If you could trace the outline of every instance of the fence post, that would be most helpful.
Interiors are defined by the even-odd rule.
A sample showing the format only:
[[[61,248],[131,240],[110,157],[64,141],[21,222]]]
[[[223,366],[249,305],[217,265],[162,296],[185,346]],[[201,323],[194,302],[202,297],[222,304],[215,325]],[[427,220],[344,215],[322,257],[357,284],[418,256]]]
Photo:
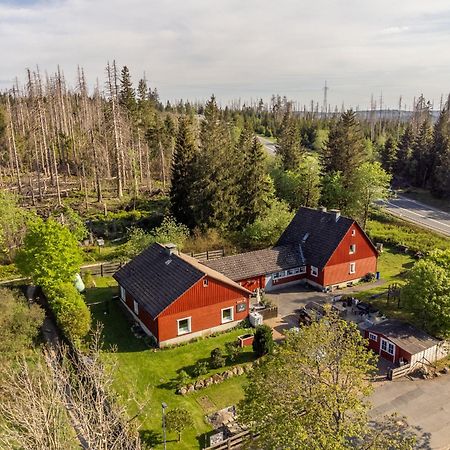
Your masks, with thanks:
[[[105,276],[103,274],[103,264],[100,265],[101,277]]]
[[[209,260],[209,253],[207,249],[206,254],[206,259]]]

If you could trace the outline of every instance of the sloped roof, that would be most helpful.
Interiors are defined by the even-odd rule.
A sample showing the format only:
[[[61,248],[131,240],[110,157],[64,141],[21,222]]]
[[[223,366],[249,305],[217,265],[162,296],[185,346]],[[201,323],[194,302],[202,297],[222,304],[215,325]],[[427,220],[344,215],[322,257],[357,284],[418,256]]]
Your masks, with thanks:
[[[290,245],[286,246],[281,246],[224,257],[216,260],[206,261],[203,264],[223,274],[231,279],[236,281],[284,270],[305,264],[302,257],[302,253],[297,245]]]
[[[399,347],[413,355],[432,347],[439,343],[440,341],[432,337],[423,331],[406,322],[393,319],[389,319],[367,328],[368,331],[383,335]]]
[[[276,245],[281,246],[296,244],[300,243],[307,264],[320,268],[324,267],[343,238],[354,222],[354,220],[340,215],[337,220],[334,212],[329,212],[303,207],[301,207],[279,239]]]
[[[224,275],[204,266],[194,259],[186,255],[169,254],[164,246],[155,243],[138,255],[113,275],[114,277],[123,288],[135,299],[146,308],[154,319],[191,287],[207,275],[244,292],[249,293],[246,289],[229,279]]]

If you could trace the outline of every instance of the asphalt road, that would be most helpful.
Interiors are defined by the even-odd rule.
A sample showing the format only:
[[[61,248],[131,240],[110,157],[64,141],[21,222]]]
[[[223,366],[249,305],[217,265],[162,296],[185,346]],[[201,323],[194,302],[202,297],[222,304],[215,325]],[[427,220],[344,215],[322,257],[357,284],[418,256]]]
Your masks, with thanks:
[[[431,229],[438,232],[443,235],[450,236],[450,214],[443,211],[405,197],[399,195],[398,197],[379,203],[390,213],[398,217],[414,223],[423,227]]]
[[[396,413],[401,416],[405,416],[409,425],[415,428],[419,436],[417,449],[426,450],[450,450],[450,375],[444,375],[438,379],[412,381],[405,378],[394,382],[383,382],[381,386],[377,387],[371,397],[372,409],[370,414],[374,417],[379,417]]]
[[[258,136],[258,138],[263,145],[269,155],[274,156],[275,156],[276,151],[276,147],[274,143],[264,137]]]

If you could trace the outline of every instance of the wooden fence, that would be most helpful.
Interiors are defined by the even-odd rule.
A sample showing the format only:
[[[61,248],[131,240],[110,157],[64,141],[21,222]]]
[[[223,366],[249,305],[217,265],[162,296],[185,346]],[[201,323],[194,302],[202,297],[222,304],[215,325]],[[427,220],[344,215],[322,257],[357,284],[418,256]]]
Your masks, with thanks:
[[[206,251],[204,252],[196,253],[190,252],[190,256],[198,260],[199,261],[204,261],[217,259],[221,258],[225,256],[225,252],[224,248],[219,250]]]
[[[406,375],[411,371],[413,370],[413,369],[410,364],[406,364],[397,368],[392,368],[388,370],[387,377],[391,381],[402,377]]]
[[[263,309],[258,311],[263,317],[264,321],[265,320],[278,317],[278,308],[277,306],[273,306],[273,307]]]
[[[110,276],[119,270],[122,266],[126,264],[126,261],[122,262],[115,262],[96,264],[81,267],[80,271],[82,275],[88,273],[94,276]]]
[[[249,439],[254,439],[259,435],[253,434],[248,430],[237,434],[229,438],[222,442],[209,447],[206,447],[205,450],[221,450],[238,449],[242,447]]]

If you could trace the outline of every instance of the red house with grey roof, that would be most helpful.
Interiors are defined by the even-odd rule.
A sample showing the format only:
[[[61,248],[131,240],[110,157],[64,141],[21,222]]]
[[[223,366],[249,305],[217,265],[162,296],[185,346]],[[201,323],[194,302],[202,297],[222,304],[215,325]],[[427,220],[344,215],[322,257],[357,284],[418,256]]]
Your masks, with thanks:
[[[178,252],[174,246],[169,244],[165,246],[155,243],[149,247],[113,275],[119,285],[120,300],[147,334],[152,335],[161,347],[177,343],[207,334],[228,329],[235,326],[248,316],[250,291],[222,274],[200,263],[195,259]]]
[[[323,290],[329,290],[356,282],[369,273],[376,273],[377,267],[378,251],[358,223],[352,219],[341,215],[338,210],[315,209],[302,207],[298,211],[273,248],[244,253],[206,262],[207,266],[221,273],[250,290],[261,288],[269,291],[288,284],[303,281]]]

